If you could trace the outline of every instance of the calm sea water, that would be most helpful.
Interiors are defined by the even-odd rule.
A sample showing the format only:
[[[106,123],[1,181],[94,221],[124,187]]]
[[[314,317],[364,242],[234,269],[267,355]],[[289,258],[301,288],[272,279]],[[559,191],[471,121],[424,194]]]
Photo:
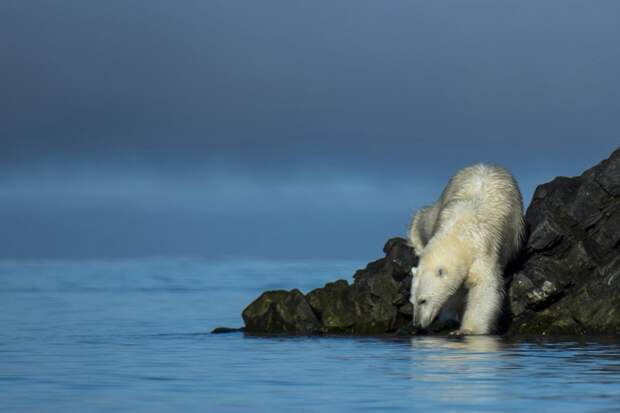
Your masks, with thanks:
[[[212,335],[208,332],[218,325],[241,326],[241,309],[264,289],[300,287],[305,292],[337,277],[348,278],[362,262],[212,262],[196,259],[148,259],[119,261],[45,262],[0,262],[0,410],[10,412],[204,411],[208,412],[349,411],[525,411],[619,411],[620,407],[620,341],[599,339],[509,341],[495,337],[389,339],[337,337],[247,337],[240,333]]]

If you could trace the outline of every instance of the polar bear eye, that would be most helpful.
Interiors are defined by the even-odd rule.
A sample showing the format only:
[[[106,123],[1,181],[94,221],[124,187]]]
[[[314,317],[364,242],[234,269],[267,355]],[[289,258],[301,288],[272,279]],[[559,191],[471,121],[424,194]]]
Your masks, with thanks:
[[[444,271],[443,268],[439,268],[438,270],[438,274],[440,277],[444,275]]]

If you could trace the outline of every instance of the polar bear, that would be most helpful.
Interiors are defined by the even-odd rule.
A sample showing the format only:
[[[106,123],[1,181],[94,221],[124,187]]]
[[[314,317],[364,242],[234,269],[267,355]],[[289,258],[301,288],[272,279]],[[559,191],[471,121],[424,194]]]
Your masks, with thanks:
[[[524,226],[522,197],[517,183],[512,174],[502,167],[482,164],[477,164],[463,168],[453,176],[436,204],[418,210],[411,222],[408,235],[409,241],[420,258],[418,267],[411,270],[413,275],[410,300],[413,305],[413,324],[424,329],[437,318],[456,318],[461,328],[452,334],[492,334],[500,312],[503,296],[503,272],[506,266],[518,253],[523,242]]]

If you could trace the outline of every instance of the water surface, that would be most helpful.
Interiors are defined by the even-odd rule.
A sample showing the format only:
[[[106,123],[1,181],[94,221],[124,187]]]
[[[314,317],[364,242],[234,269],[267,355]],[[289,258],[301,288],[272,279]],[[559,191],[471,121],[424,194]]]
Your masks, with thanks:
[[[415,411],[422,408],[437,411],[617,411],[620,405],[620,341],[604,338],[507,340],[496,337],[468,337],[464,338],[418,337],[407,339],[332,337],[254,337],[241,334],[210,335],[209,331],[218,325],[239,326],[241,309],[265,289],[298,287],[305,292],[337,277],[348,278],[362,262],[212,261],[197,259],[138,259],[119,261],[79,261],[1,262],[0,267],[0,401],[1,411],[66,411],[101,412],[115,410],[142,412],[165,411],[253,412],[294,411]]]

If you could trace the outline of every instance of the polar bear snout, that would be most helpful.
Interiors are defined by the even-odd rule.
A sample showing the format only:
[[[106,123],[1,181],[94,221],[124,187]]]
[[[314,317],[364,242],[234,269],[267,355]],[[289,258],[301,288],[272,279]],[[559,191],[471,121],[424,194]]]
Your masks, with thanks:
[[[430,297],[424,294],[415,294],[415,293],[410,296],[410,301],[413,307],[413,317],[412,322],[415,327],[426,328],[434,321],[438,312],[436,307],[433,303],[432,297]]]
[[[417,302],[414,306],[413,317],[413,322],[414,326],[422,328],[426,328],[436,319],[437,311],[431,306],[427,300],[422,299]]]

